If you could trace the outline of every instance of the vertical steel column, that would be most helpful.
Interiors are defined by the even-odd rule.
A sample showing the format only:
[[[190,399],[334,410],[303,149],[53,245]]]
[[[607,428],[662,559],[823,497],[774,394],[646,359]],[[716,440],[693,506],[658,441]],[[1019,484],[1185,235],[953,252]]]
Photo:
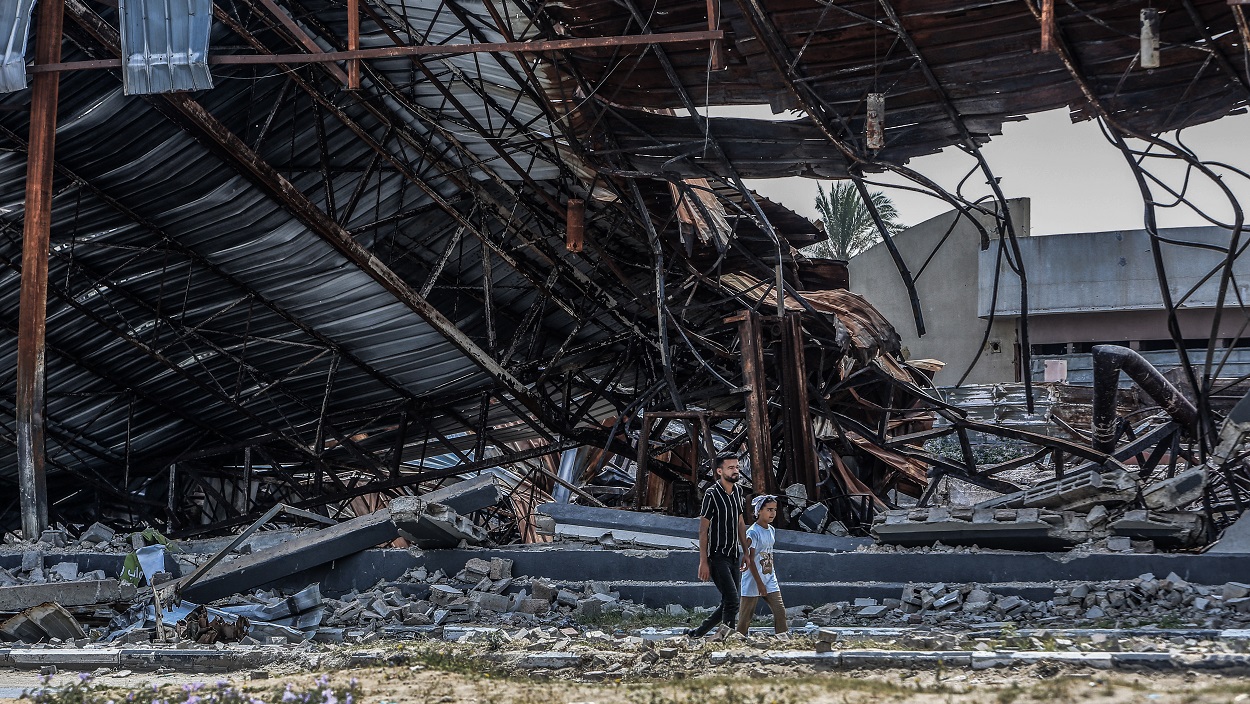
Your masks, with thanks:
[[[782,379],[783,430],[785,446],[785,455],[791,481],[802,482],[806,488],[810,500],[817,500],[818,472],[810,410],[802,327],[800,313],[790,312],[781,320],[781,353],[778,362]]]
[[[767,385],[764,370],[760,319],[754,310],[746,310],[725,319],[726,323],[738,322],[741,345],[741,361],[746,392],[745,406],[747,429],[747,442],[749,451],[753,493],[776,493],[776,479],[772,470],[772,451],[771,432],[767,402]]]
[[[18,341],[16,403],[17,449],[23,538],[35,541],[48,525],[48,508],[46,492],[44,428],[45,396],[45,337],[48,264],[53,186],[54,150],[59,81],[59,72],[35,74],[33,80],[28,149]],[[35,54],[35,64],[59,63],[61,58],[63,4],[61,0],[46,0],[40,4]]]
[[[647,506],[649,502],[649,472],[648,468],[650,432],[653,418],[645,413],[640,415],[641,426],[637,454],[636,474],[634,492],[635,497],[634,508],[641,509]]]

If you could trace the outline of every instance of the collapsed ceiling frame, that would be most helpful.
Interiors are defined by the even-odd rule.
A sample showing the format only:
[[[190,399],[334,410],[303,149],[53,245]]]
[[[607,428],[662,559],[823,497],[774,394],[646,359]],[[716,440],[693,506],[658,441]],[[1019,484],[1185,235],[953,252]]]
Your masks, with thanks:
[[[587,446],[630,455],[642,412],[744,405],[735,329],[721,321],[739,310],[782,311],[779,288],[806,313],[803,345],[849,354],[846,329],[803,296],[803,260],[791,251],[820,237],[804,222],[745,188],[765,159],[745,152],[759,133],[798,134],[805,173],[849,178],[866,194],[874,173],[893,172],[952,206],[1000,251],[1021,283],[1021,348],[1027,365],[1027,287],[1004,194],[979,148],[1004,121],[1067,103],[1078,117],[1098,117],[1136,172],[1151,219],[1153,177],[1128,142],[1137,139],[1217,181],[1216,170],[1244,174],[1150,135],[1227,115],[1247,103],[1235,42],[1246,21],[1241,7],[1185,0],[1164,15],[1169,57],[1166,81],[1140,109],[1128,110],[1119,90],[1133,80],[1135,35],[1122,30],[1137,4],[1120,2],[1094,12],[1074,2],[951,2],[919,8],[903,2],[676,3],[659,14],[642,3],[389,2],[362,0],[359,40],[340,3],[287,0],[215,4],[215,45],[232,47],[223,55],[272,54],[290,59],[272,66],[216,63],[226,79],[249,87],[121,99],[113,67],[119,53],[115,10],[67,0],[66,47],[85,70],[64,74],[84,96],[62,112],[101,128],[94,110],[159,133],[173,154],[194,150],[196,162],[220,170],[237,194],[278,207],[266,228],[294,222],[320,239],[383,292],[366,311],[406,307],[435,332],[425,349],[439,359],[462,354],[469,360],[423,383],[424,369],[396,368],[394,353],[379,361],[355,340],[380,322],[340,331],[310,304],[284,295],[299,283],[264,280],[163,212],[162,203],[92,160],[81,129],[68,135],[70,157],[55,160],[52,315],[93,329],[96,340],[48,330],[51,388],[48,424],[55,518],[71,522],[121,506],[126,520],[208,531],[244,522],[265,510],[261,497],[228,498],[221,482],[267,476],[300,506],[350,512],[352,501],[380,492],[408,491],[460,474],[524,462],[523,480],[548,489],[560,480],[537,459]],[[309,65],[288,52],[352,58],[351,46],[462,44],[512,42],[468,58],[414,54],[356,61],[361,90],[345,90],[341,68],[320,56]],[[710,56],[705,43],[522,51],[516,41],[685,34],[704,27],[723,32]],[[1027,58],[1023,67],[974,71],[940,39],[942,31],[972,31],[974,40],[1009,42],[998,62]],[[901,86],[903,124],[889,123],[883,150],[864,145],[864,94]],[[976,163],[953,192],[905,164],[907,159],[948,146],[963,149]],[[814,127],[756,121],[704,117],[705,105],[759,102],[798,108]],[[1200,380],[1186,357],[1208,439],[1216,421],[1206,401],[1220,370],[1211,348]],[[587,252],[563,251],[568,201],[586,199]],[[26,149],[19,101],[0,121],[0,135],[18,155]],[[10,280],[20,275],[20,229],[6,215],[3,254]],[[925,328],[912,276],[876,215],[912,299],[918,332]],[[1040,97],[1001,93],[994,83],[1015,77]],[[1225,189],[1236,213],[1228,252],[1240,253],[1241,214],[1232,191]],[[974,173],[990,184],[989,199],[962,192]],[[861,51],[830,60],[828,43],[841,37]],[[764,405],[755,435],[792,401]],[[760,285],[734,289],[721,277],[743,271]],[[1083,55],[1105,48],[1093,75],[1080,70]],[[689,470],[653,457],[654,467],[674,478]],[[796,147],[782,140],[762,150],[777,157]],[[972,107],[979,100],[997,103],[988,116]],[[802,472],[781,459],[779,477]],[[740,444],[749,433],[741,424],[729,435]],[[242,229],[227,246],[247,248]],[[1219,276],[1231,281],[1231,253]]]

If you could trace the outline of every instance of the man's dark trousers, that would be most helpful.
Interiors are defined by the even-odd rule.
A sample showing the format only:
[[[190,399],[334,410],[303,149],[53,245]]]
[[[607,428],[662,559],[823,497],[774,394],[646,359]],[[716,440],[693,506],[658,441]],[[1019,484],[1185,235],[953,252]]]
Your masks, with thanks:
[[[721,604],[693,633],[694,637],[702,637],[718,624],[722,622],[732,628],[736,628],[739,606],[739,559],[721,554],[711,554],[708,558],[710,576],[721,596]]]

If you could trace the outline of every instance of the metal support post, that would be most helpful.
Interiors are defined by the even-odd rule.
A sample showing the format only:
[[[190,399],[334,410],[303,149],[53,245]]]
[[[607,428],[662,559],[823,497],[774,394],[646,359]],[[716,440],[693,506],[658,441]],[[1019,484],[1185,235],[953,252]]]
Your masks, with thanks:
[[[33,78],[27,165],[17,363],[16,420],[19,485],[23,538],[36,540],[48,525],[48,506],[46,492],[44,428],[45,420],[45,336],[49,246],[53,189],[55,129],[59,88],[59,74],[39,74]],[[63,4],[52,0],[39,4],[38,30],[34,63],[59,63],[61,56]]]
[[[767,403],[767,384],[764,370],[760,318],[753,310],[746,310],[724,321],[728,323],[738,322],[741,345],[741,361],[746,392],[746,409],[747,441],[750,459],[753,492],[757,494],[766,493],[776,493],[776,479],[772,470],[772,445]]]

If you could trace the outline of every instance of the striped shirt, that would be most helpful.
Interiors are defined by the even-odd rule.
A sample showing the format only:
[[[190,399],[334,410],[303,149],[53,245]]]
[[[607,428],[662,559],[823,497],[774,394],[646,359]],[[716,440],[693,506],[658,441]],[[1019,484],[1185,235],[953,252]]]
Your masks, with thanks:
[[[721,482],[717,479],[704,494],[700,516],[709,519],[710,523],[708,534],[708,555],[718,554],[734,558],[739,556],[738,526],[742,513],[743,497],[740,488],[735,486],[732,492],[726,493]]]

